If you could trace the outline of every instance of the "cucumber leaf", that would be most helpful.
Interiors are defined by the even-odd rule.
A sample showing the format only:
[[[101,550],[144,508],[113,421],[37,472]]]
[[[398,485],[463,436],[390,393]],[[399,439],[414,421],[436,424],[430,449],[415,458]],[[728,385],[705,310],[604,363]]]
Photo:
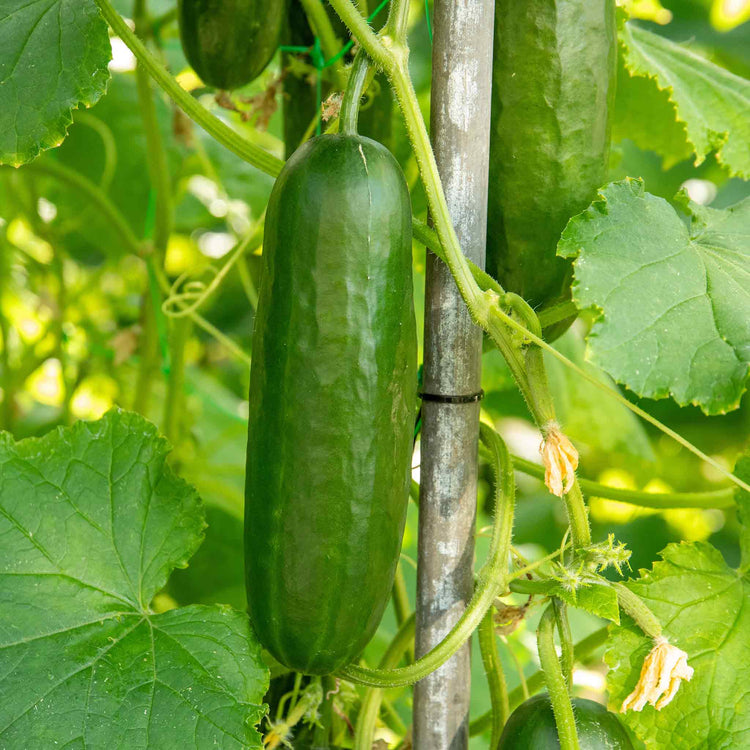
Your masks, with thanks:
[[[685,125],[685,137],[696,154],[696,163],[701,163],[711,151],[716,150],[718,161],[724,165],[732,176],[750,178],[750,120],[747,116],[750,106],[750,82],[716,65],[685,47],[629,22],[620,28],[619,40],[623,50],[624,61],[630,75],[647,78],[655,89],[667,92],[677,121]],[[653,136],[653,117],[632,130],[629,136],[644,148],[658,148],[668,143],[667,138]],[[646,106],[645,86],[636,84],[633,90],[625,81],[625,88],[619,97],[638,102],[639,109]],[[669,133],[675,136],[665,155],[673,161],[682,156],[684,142],[676,128],[670,128]],[[653,91],[647,96],[657,112],[665,111],[663,98]],[[615,127],[622,135],[625,130]]]
[[[556,580],[552,578],[530,581],[523,581],[523,592],[546,596],[556,597],[573,607],[584,610],[592,614],[619,624],[620,620],[620,613],[616,591],[609,584],[593,580],[593,575],[591,581]]]
[[[31,161],[42,151],[60,145],[72,120],[71,111],[80,106],[90,107],[104,93],[109,77],[108,62],[112,58],[107,26],[93,0],[38,0],[22,3],[15,0],[0,0],[0,163],[16,166]]]
[[[706,542],[670,544],[650,571],[642,571],[639,579],[628,582],[627,586],[642,598],[664,626],[664,634],[672,644],[688,653],[688,663],[695,671],[690,682],[682,682],[672,702],[659,711],[647,704],[641,712],[629,711],[621,717],[647,746],[680,750],[699,748],[737,748],[750,746],[750,660],[747,653],[750,640],[750,581],[728,566],[719,552]],[[610,667],[608,682],[611,703],[618,709],[637,682],[643,662],[653,644],[626,615],[622,625],[611,629],[605,658]]]
[[[607,185],[600,193],[600,200],[569,222],[558,246],[558,254],[575,259],[573,296],[578,308],[593,308],[599,313],[588,338],[588,358],[641,397],[656,398],[673,397],[679,405],[694,404],[710,415],[735,409],[745,388],[750,360],[750,247],[747,242],[747,228],[750,217],[750,198],[726,210],[707,209],[691,202],[684,205],[691,218],[689,227],[669,202],[647,193],[641,180],[628,179]]]
[[[114,410],[97,422],[85,423],[16,443],[6,434],[0,434],[0,627],[0,745],[4,747],[144,747],[177,748],[217,746],[243,748],[262,747],[254,725],[263,717],[262,697],[268,685],[268,673],[245,615],[224,606],[192,606],[155,613],[150,604],[174,567],[184,567],[201,541],[204,524],[202,507],[196,492],[165,465],[169,446],[141,416]]]

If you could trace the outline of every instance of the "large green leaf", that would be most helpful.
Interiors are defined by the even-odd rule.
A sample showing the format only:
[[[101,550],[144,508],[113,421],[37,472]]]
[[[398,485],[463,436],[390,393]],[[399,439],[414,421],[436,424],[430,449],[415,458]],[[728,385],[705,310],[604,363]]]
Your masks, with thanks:
[[[642,571],[640,579],[627,583],[628,587],[642,598],[664,626],[664,634],[672,644],[687,652],[689,665],[696,670],[690,682],[682,682],[673,701],[659,711],[648,704],[641,712],[628,711],[623,718],[649,748],[669,748],[673,750],[689,750],[700,748],[715,750],[750,747],[750,582],[728,566],[718,551],[706,543],[668,545],[662,554],[663,561],[655,563],[652,571]],[[612,627],[606,659],[611,668],[608,677],[611,701],[618,707],[635,686],[645,657],[654,644],[625,616],[622,627]]]
[[[59,145],[72,121],[71,111],[80,106],[91,106],[104,93],[109,75],[107,64],[112,57],[107,27],[93,0],[0,0],[0,163],[17,166],[33,159],[43,150]]]
[[[101,419],[14,444],[8,435],[0,435],[0,661],[0,746],[5,748],[80,747],[178,748],[219,746],[241,748],[260,747],[260,738],[253,726],[263,716],[262,698],[269,680],[245,615],[223,606],[192,606],[156,614],[148,606],[175,566],[184,566],[201,541],[204,519],[197,492],[173,474],[165,462],[168,448],[153,426],[137,415],[112,410]]]
[[[750,109],[750,82],[712,63],[682,46],[628,22],[621,28],[619,38],[623,48],[625,64],[632,75],[647,77],[655,87],[668,93],[677,120],[684,123],[686,136],[700,163],[711,151],[716,150],[718,160],[734,175],[750,178],[750,118],[746,115]],[[654,114],[664,113],[663,99],[654,92],[644,95],[644,87],[640,86],[640,97],[636,105],[643,110],[654,104]],[[667,156],[675,158],[681,154],[684,142],[677,129],[673,128],[669,131],[676,139],[668,148]],[[649,119],[633,132],[636,142],[643,141],[646,133],[651,133],[653,118]],[[665,143],[665,138],[659,138],[648,147],[655,148]],[[632,92],[628,92],[626,84],[626,91],[623,96],[635,102]]]
[[[745,387],[750,359],[750,247],[747,242],[750,198],[727,210],[715,210],[690,203],[685,207],[692,217],[689,228],[669,202],[645,192],[642,181],[629,179],[608,185],[600,192],[600,200],[570,221],[558,246],[558,254],[575,259],[573,296],[579,308],[593,308],[600,312],[589,336],[589,358],[638,395],[659,399],[671,395],[680,405],[695,404],[711,415],[736,408]]]

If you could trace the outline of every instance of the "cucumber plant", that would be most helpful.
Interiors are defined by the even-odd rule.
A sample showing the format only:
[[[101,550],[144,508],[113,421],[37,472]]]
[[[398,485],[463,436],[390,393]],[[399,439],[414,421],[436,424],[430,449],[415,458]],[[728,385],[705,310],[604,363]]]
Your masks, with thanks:
[[[726,9],[687,14],[681,5],[536,0],[496,4],[494,61],[477,59],[493,76],[487,271],[467,261],[461,251],[425,121],[430,76],[445,76],[460,93],[463,72],[430,66],[431,8],[401,0],[379,4],[346,0],[250,3],[88,0],[24,4],[0,4],[0,272],[0,536],[0,746],[10,748],[69,746],[358,748],[409,746],[413,685],[434,673],[474,637],[480,652],[471,679],[475,713],[454,722],[473,747],[744,747],[750,737],[744,685],[749,677],[750,463],[743,399],[749,367],[750,272],[745,60],[727,29],[743,22]],[[474,593],[435,647],[415,654],[414,569],[420,497],[419,355],[426,251],[444,263],[474,324],[485,332],[479,496],[454,498],[478,512]],[[206,84],[268,107],[267,132],[199,90],[182,88],[189,65]],[[405,132],[379,129],[396,101]],[[445,408],[460,406],[463,394],[444,394]]]

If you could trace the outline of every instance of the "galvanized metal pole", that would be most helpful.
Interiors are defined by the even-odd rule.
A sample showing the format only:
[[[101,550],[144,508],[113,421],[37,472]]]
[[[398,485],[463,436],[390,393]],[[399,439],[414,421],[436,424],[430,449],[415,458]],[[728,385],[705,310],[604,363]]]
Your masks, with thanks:
[[[416,654],[423,655],[444,637],[460,616],[472,594],[477,471],[477,454],[479,402],[470,398],[480,391],[482,333],[471,321],[448,269],[431,254],[427,262],[425,319],[424,392],[421,452]],[[451,215],[464,253],[475,262],[483,266],[485,245],[494,0],[435,0],[431,113],[432,140]],[[468,746],[468,715],[470,691],[470,650],[468,644],[445,665],[415,686],[414,709],[414,745],[417,750],[460,750]],[[448,403],[442,396],[465,396],[464,403]]]

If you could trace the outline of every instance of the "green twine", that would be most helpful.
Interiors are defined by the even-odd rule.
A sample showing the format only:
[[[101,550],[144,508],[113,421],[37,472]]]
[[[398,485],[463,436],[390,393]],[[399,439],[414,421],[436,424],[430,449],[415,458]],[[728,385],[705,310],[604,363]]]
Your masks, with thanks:
[[[432,28],[431,26],[429,6],[429,0],[425,0],[425,13],[428,33],[431,44],[432,44],[433,40]]]
[[[320,135],[322,131],[322,122],[320,116],[322,101],[322,72],[327,68],[335,64],[351,50],[354,44],[354,40],[349,40],[336,55],[325,61],[319,38],[315,36],[313,45],[310,47],[282,45],[278,48],[284,52],[310,55],[311,62],[316,71],[316,92],[318,119],[316,127],[316,135]],[[378,6],[367,18],[368,24],[389,4],[390,0],[383,0]]]

